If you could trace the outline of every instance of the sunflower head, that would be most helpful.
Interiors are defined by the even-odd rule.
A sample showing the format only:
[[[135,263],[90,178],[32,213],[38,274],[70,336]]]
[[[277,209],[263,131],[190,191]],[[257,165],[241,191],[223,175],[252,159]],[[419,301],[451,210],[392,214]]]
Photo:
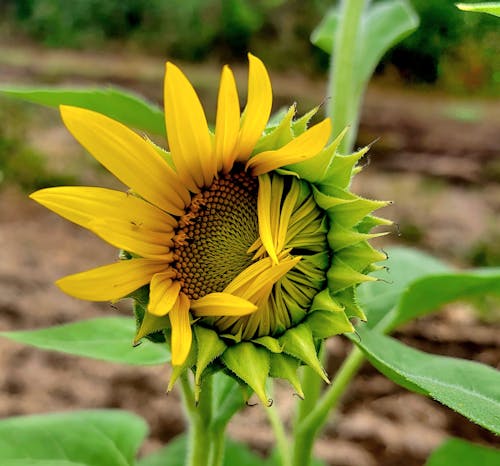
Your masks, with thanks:
[[[198,389],[205,375],[222,369],[254,390],[264,403],[268,403],[265,386],[268,377],[286,378],[302,397],[297,368],[305,363],[328,381],[317,355],[320,340],[353,330],[349,318],[365,318],[354,297],[357,284],[375,279],[368,275],[386,255],[372,248],[366,241],[382,233],[369,233],[373,227],[390,223],[370,214],[387,203],[364,199],[348,191],[352,176],[361,169],[356,165],[368,148],[345,156],[335,152],[344,134],[329,143],[331,122],[327,119],[309,128],[308,123],[317,109],[295,120],[295,106],[290,107],[278,124],[267,127],[272,105],[271,83],[262,61],[249,54],[248,100],[242,115],[233,73],[226,65],[222,70],[214,134],[209,129],[201,103],[189,81],[175,65],[167,62],[164,92],[168,152],[108,117],[82,108],[60,107],[65,126],[88,151],[130,189],[126,192],[92,187],[63,187],[40,190],[30,196],[53,211],[88,229],[122,251],[118,262],[63,278],[56,283],[66,293],[87,300],[114,300],[133,296],[137,323],[136,342],[145,337],[170,345],[174,370],[169,387],[183,371],[192,370]]]

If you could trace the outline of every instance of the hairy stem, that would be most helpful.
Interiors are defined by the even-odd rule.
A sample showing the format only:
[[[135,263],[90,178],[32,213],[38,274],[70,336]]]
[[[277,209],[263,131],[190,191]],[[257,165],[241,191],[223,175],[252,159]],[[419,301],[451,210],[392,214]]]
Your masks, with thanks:
[[[276,441],[276,445],[280,460],[282,466],[291,466],[291,454],[289,442],[284,425],[275,406],[274,405],[264,408],[266,414],[273,430],[275,437]],[[272,397],[272,390],[270,390],[271,395]]]

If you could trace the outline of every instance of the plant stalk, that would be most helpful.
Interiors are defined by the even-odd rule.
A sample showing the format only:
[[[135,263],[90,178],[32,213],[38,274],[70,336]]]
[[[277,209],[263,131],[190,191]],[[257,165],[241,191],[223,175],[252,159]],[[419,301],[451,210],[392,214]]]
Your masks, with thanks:
[[[356,49],[361,19],[366,0],[343,0],[340,9],[341,13],[338,27],[334,42],[334,49],[330,59],[330,72],[327,93],[331,98],[327,105],[327,113],[332,121],[332,138],[336,137],[346,126],[353,125],[352,129],[342,141],[339,147],[339,153],[346,154],[351,152],[356,133],[357,117],[358,108],[356,94],[356,81],[355,71],[357,54]]]
[[[294,435],[293,466],[310,466],[312,458],[312,450],[315,438],[322,429],[328,418],[331,410],[335,408],[348,385],[357,372],[364,361],[364,357],[362,351],[355,346],[338,371],[332,383],[323,396],[320,398],[311,412],[297,424]]]

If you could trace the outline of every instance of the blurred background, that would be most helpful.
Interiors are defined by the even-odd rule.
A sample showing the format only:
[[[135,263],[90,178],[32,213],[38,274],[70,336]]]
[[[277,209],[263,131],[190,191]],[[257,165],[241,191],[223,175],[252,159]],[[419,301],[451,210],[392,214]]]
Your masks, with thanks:
[[[494,16],[459,12],[449,0],[410,0],[420,18],[419,28],[382,58],[364,99],[357,147],[378,139],[370,151],[367,166],[355,181],[354,191],[367,197],[396,201],[380,213],[396,222],[393,234],[377,244],[381,247],[397,244],[416,247],[460,267],[500,266],[500,57],[500,24]],[[231,63],[244,102],[248,50],[262,58],[270,71],[275,98],[273,111],[297,101],[300,114],[325,101],[329,56],[311,44],[309,36],[334,2],[325,0],[72,0],[0,0],[0,85],[121,86],[141,94],[161,106],[164,62],[168,59],[178,63],[196,87],[213,123],[221,64]],[[86,303],[64,296],[51,284],[59,277],[114,260],[116,252],[91,235],[33,204],[26,194],[43,187],[70,184],[96,185],[120,188],[119,184],[71,139],[54,110],[0,97],[0,330],[39,327],[128,310],[126,303],[116,311],[107,304]],[[148,419],[153,433],[147,448],[153,449],[183,429],[182,416],[174,396],[162,395],[169,375],[167,368],[133,369],[42,352],[0,340],[0,416],[79,408],[116,407],[134,410]],[[318,447],[317,454],[335,466],[418,465],[448,434],[487,444],[497,442],[491,434],[428,399],[403,391],[367,366],[357,378],[344,401],[339,418],[332,423]],[[437,315],[414,322],[396,334],[409,344],[431,352],[477,360],[498,367],[500,304],[490,299],[472,304],[455,304]],[[232,435],[265,454],[272,447],[272,436],[257,406],[231,424]],[[330,370],[335,370],[350,345],[338,338],[330,343]],[[293,398],[285,389],[278,406],[286,412]]]

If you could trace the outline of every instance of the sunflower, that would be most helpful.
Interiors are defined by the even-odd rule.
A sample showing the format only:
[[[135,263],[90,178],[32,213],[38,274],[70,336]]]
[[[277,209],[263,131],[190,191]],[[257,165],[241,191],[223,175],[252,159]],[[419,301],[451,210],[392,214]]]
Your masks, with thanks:
[[[304,362],[327,379],[316,355],[317,340],[353,329],[347,317],[364,317],[354,300],[354,290],[358,283],[374,279],[367,274],[386,256],[370,247],[366,240],[379,235],[368,233],[373,226],[389,223],[369,214],[387,203],[363,199],[349,192],[348,186],[356,164],[368,148],[345,157],[335,153],[343,134],[329,145],[331,126],[328,118],[309,128],[307,124],[317,109],[294,121],[295,105],[290,108],[278,125],[267,127],[272,107],[272,88],[266,68],[259,59],[250,54],[247,105],[241,114],[235,79],[228,65],[222,68],[214,133],[210,131],[198,95],[180,69],[170,62],[166,64],[164,101],[169,152],[112,119],[87,109],[61,105],[61,116],[70,133],[105,167],[130,189],[126,192],[94,187],[59,187],[40,190],[31,195],[34,200],[76,224],[83,226],[122,251],[118,262],[59,279],[57,286],[70,296],[93,301],[113,301],[129,296],[135,297],[138,322],[136,341],[162,331],[170,345],[173,365],[178,371],[193,367],[198,385],[207,367],[223,368],[250,386],[265,401],[265,380],[269,375],[288,379],[300,394],[302,390],[293,371]]]

